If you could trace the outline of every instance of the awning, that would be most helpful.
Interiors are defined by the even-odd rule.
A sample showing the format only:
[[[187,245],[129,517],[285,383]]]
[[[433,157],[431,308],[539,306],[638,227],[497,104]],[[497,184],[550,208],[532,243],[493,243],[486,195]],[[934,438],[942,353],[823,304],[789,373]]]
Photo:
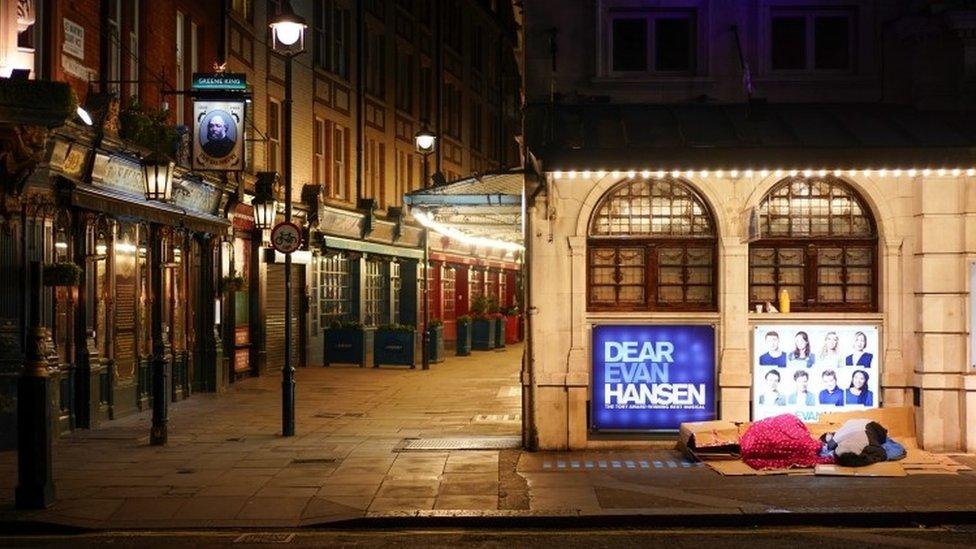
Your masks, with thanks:
[[[524,174],[521,170],[479,175],[463,179],[440,186],[423,189],[404,195],[404,203],[409,205],[414,216],[424,223],[424,216],[432,222],[431,228],[454,238],[490,239],[516,245],[522,245],[522,209]]]
[[[227,219],[199,212],[189,212],[179,207],[164,203],[133,200],[132,196],[90,186],[79,186],[72,193],[72,205],[95,211],[108,213],[114,216],[126,216],[161,224],[175,226],[181,224],[191,230],[216,234],[223,233],[230,224]]]
[[[402,247],[374,242],[350,239],[323,234],[321,247],[325,250],[334,249],[347,250],[359,252],[405,258],[422,259],[424,254],[422,249]]]

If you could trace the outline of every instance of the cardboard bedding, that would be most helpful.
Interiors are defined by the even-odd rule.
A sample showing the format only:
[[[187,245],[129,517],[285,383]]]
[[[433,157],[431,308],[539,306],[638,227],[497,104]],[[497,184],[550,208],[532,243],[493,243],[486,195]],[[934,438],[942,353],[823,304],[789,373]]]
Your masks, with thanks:
[[[836,431],[846,420],[862,418],[878,422],[888,430],[888,436],[900,442],[906,449],[907,455],[903,460],[882,462],[860,467],[845,467],[834,464],[823,464],[808,468],[757,470],[744,463],[739,457],[739,440],[750,424],[725,421],[713,421],[682,424],[680,428],[678,448],[690,458],[701,461],[717,472],[727,476],[803,475],[877,477],[900,477],[919,474],[956,474],[960,471],[970,471],[970,467],[957,463],[946,455],[934,454],[917,447],[913,407],[895,407],[849,412],[824,413],[817,423],[807,425],[813,437],[818,438],[821,434]]]

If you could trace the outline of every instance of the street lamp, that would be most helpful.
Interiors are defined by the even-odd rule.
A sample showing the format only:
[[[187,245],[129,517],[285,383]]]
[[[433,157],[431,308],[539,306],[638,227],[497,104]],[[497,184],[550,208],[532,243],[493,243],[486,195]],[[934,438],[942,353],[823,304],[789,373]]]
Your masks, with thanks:
[[[152,298],[151,308],[152,370],[152,422],[150,436],[150,445],[165,445],[168,438],[168,370],[169,362],[165,354],[162,323],[163,319],[162,281],[164,268],[160,225],[152,222],[150,226],[149,244],[151,255],[150,282]],[[142,167],[144,179],[145,197],[148,201],[168,202],[172,194],[172,181],[174,169],[174,162],[164,154],[154,153],[143,159]]]
[[[274,172],[262,172],[258,174],[258,180],[255,185],[255,196],[251,203],[254,213],[255,227],[260,230],[269,230],[273,227],[276,220],[277,208],[278,204],[273,192],[273,181],[276,175]]]
[[[428,370],[430,365],[429,358],[429,271],[430,266],[429,257],[429,229],[424,227],[424,275],[422,287],[423,309],[422,354],[422,370]],[[429,180],[429,156],[435,151],[437,136],[425,127],[415,135],[415,145],[417,153],[423,156],[423,178],[422,187],[427,188]]]
[[[291,167],[292,131],[292,58],[304,52],[304,34],[307,27],[304,19],[296,14],[292,8],[289,0],[283,0],[279,14],[270,23],[273,51],[285,57],[285,95],[282,103],[283,117],[283,158],[281,175],[285,188],[285,222],[291,222],[292,212],[292,171]],[[292,361],[291,334],[292,328],[291,289],[291,254],[285,254],[285,287],[284,366],[282,372],[282,436],[293,436],[295,431],[295,371]]]

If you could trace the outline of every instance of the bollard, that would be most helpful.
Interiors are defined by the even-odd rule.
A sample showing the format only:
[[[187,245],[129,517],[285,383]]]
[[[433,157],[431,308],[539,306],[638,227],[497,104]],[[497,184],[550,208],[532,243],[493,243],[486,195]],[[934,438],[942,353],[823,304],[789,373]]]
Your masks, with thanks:
[[[26,360],[18,385],[17,419],[18,423],[18,483],[15,493],[15,506],[19,509],[45,509],[55,501],[55,491],[53,481],[53,433],[49,400],[51,396],[51,383],[48,372],[45,349],[49,340],[48,330],[40,325],[40,308],[42,268],[40,262],[34,261],[30,265],[30,297],[31,325],[26,342]]]

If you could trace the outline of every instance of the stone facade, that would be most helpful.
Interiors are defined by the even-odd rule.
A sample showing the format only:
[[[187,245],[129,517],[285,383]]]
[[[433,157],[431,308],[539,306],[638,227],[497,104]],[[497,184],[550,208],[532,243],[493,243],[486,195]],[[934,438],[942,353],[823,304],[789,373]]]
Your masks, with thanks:
[[[541,166],[543,190],[528,210],[529,348],[524,373],[531,445],[543,449],[616,447],[646,443],[595,436],[589,429],[591,326],[609,322],[645,323],[684,322],[708,323],[716,326],[719,418],[737,421],[750,421],[752,398],[752,326],[776,322],[875,323],[881,325],[881,405],[915,405],[919,442],[930,450],[976,451],[976,375],[970,341],[973,320],[970,269],[976,255],[976,180],[973,176],[976,159],[960,165],[909,166],[892,154],[888,168],[875,157],[858,165],[792,165],[777,153],[749,152],[760,159],[749,166],[694,163],[662,154],[654,160],[621,147],[598,145],[606,138],[599,127],[586,127],[599,135],[582,137],[586,144],[576,148],[552,146],[559,136],[528,137],[528,147]],[[808,73],[788,77],[768,68],[769,10],[794,7],[789,2],[625,2],[605,0],[572,7],[550,2],[526,3],[526,93],[529,103],[584,109],[593,104],[636,105],[705,103],[744,104],[749,98],[742,79],[749,79],[756,96],[774,104],[883,102],[910,108],[953,110],[966,103],[969,68],[945,61],[924,67],[911,52],[917,46],[968,55],[970,43],[957,30],[972,18],[970,12],[937,11],[910,14],[895,3],[849,2],[830,6],[856,8],[852,31],[865,38],[854,45],[852,70],[837,74]],[[749,311],[749,248],[743,214],[784,178],[759,170],[781,166],[786,170],[823,169],[840,177],[864,199],[878,228],[878,311],[858,313],[805,312],[782,315]],[[703,197],[715,216],[718,241],[717,312],[587,312],[587,237],[591,217],[600,199],[631,169],[680,170],[680,178]],[[612,9],[690,11],[697,22],[696,67],[686,75],[644,74],[624,77],[607,72],[606,13]],[[747,70],[739,63],[732,27],[736,25]],[[802,159],[814,147],[800,143],[792,152]],[[902,21],[889,29],[882,21]],[[525,133],[535,131],[529,117]]]

